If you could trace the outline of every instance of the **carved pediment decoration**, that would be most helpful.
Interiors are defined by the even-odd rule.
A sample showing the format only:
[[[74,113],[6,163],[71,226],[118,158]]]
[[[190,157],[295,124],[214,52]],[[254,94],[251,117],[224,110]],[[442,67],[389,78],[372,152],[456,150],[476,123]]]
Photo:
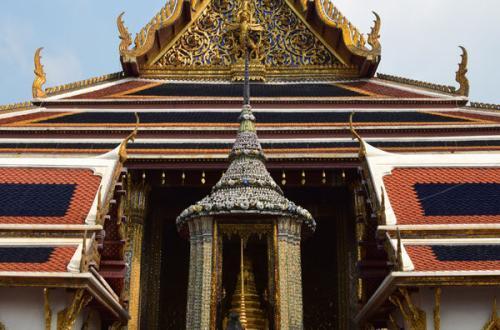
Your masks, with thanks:
[[[253,79],[334,77],[355,78],[371,70],[378,65],[380,50],[379,36],[380,22],[378,15],[371,33],[365,38],[331,3],[318,0],[297,4],[287,0],[208,0],[179,2],[174,0],[169,0],[167,4],[160,12],[135,38],[135,47],[131,48],[132,38],[123,22],[123,13],[117,20],[121,42],[119,47],[124,71],[131,75],[158,77],[205,79],[241,79],[242,55],[242,39],[249,43]],[[308,9],[307,3],[316,4]],[[326,33],[330,30],[334,30],[336,34]],[[371,63],[367,67],[366,60]]]

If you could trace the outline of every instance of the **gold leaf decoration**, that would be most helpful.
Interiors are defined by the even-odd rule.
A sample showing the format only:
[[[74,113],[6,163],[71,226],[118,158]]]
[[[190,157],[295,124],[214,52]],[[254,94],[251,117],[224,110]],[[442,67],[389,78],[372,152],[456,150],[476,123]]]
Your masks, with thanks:
[[[43,85],[45,84],[46,80],[46,75],[42,64],[41,63],[41,52],[43,49],[43,47],[37,49],[35,53],[34,60],[35,69],[34,71],[35,77],[32,88],[32,92],[33,98],[42,98],[46,96],[46,94],[43,89]]]
[[[467,69],[468,63],[468,55],[467,50],[462,46],[458,46],[462,49],[461,61],[459,64],[458,72],[457,70],[456,75],[456,80],[459,84],[459,88],[456,93],[459,95],[464,96],[468,96],[469,94],[469,81],[467,77],[468,67]]]
[[[252,6],[254,22],[264,28],[259,32],[261,36],[253,35],[253,42],[258,43],[258,54],[255,48],[250,55],[252,59],[257,60],[268,67],[285,66],[337,66],[341,63],[335,58],[321,41],[310,31],[285,2],[285,0],[257,0]],[[197,20],[189,28],[157,62],[153,64],[153,68],[160,69],[171,67],[199,67],[222,66],[235,64],[241,56],[241,50],[238,32],[234,28],[234,24],[238,22],[238,14],[242,9],[242,2],[237,0],[214,0],[210,5],[206,7]]]

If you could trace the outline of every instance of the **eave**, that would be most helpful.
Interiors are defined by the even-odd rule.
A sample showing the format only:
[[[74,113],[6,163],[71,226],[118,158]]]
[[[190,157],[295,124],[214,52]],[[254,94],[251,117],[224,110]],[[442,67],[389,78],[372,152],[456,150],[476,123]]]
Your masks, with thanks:
[[[491,286],[495,287],[500,285],[500,271],[435,271],[431,272],[393,272],[389,274],[368,301],[358,313],[354,320],[357,324],[361,324],[369,320],[377,311],[398,288],[405,287],[425,287],[448,286]]]
[[[0,286],[15,287],[29,287],[52,288],[57,288],[86,289],[90,295],[91,295],[111,313],[117,318],[123,321],[129,320],[129,316],[126,310],[115,298],[113,294],[108,291],[93,274],[87,272],[78,274],[70,273],[51,273],[29,272],[0,272]]]

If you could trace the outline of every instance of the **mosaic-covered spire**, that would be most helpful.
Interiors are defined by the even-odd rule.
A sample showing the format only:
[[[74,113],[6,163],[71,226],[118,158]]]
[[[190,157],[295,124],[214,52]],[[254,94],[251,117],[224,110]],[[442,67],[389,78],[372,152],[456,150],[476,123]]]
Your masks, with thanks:
[[[240,125],[235,142],[229,155],[230,164],[218,183],[212,189],[212,193],[200,201],[184,210],[177,219],[177,224],[180,230],[185,225],[187,220],[205,216],[228,215],[268,215],[300,218],[311,232],[315,230],[315,222],[311,215],[308,211],[285,198],[283,192],[270,175],[265,165],[265,156],[258,138],[255,125],[255,118],[250,105],[249,90],[248,59],[245,60],[244,104],[239,119]]]

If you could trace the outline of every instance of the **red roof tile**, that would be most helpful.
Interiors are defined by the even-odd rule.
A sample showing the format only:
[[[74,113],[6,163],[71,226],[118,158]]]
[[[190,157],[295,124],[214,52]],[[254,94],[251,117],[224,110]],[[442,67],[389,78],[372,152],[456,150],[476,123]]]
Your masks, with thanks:
[[[6,262],[0,263],[0,271],[33,272],[67,272],[67,267],[71,259],[76,251],[76,247],[54,247],[53,250],[48,259],[48,261],[40,263],[34,262]]]
[[[500,270],[500,255],[498,260],[473,260],[451,261],[443,261],[438,259],[431,246],[411,246],[405,245],[406,250],[415,267],[415,271],[477,271],[496,270]]]
[[[110,87],[105,88],[90,92],[69,97],[69,99],[90,99],[109,98],[113,97],[115,94],[119,94],[131,92],[139,88],[139,89],[152,84],[151,82],[139,81],[131,81],[127,82],[116,84]]]
[[[101,181],[101,177],[94,174],[92,170],[86,169],[59,169],[37,168],[0,168],[0,184],[29,184],[33,185],[42,184],[55,184],[76,185],[67,209],[63,216],[0,216],[0,224],[83,224],[89,212],[99,188]]]
[[[426,216],[414,188],[414,184],[454,184],[477,183],[500,183],[500,168],[396,168],[388,175],[383,178],[386,190],[398,224],[408,225],[451,224],[467,224],[500,223],[500,216],[496,215],[436,216]]]
[[[365,92],[376,94],[381,96],[399,98],[434,98],[426,94],[421,94],[402,89],[387,86],[371,82],[353,82],[351,83],[347,83],[343,84],[343,85],[355,88]]]

